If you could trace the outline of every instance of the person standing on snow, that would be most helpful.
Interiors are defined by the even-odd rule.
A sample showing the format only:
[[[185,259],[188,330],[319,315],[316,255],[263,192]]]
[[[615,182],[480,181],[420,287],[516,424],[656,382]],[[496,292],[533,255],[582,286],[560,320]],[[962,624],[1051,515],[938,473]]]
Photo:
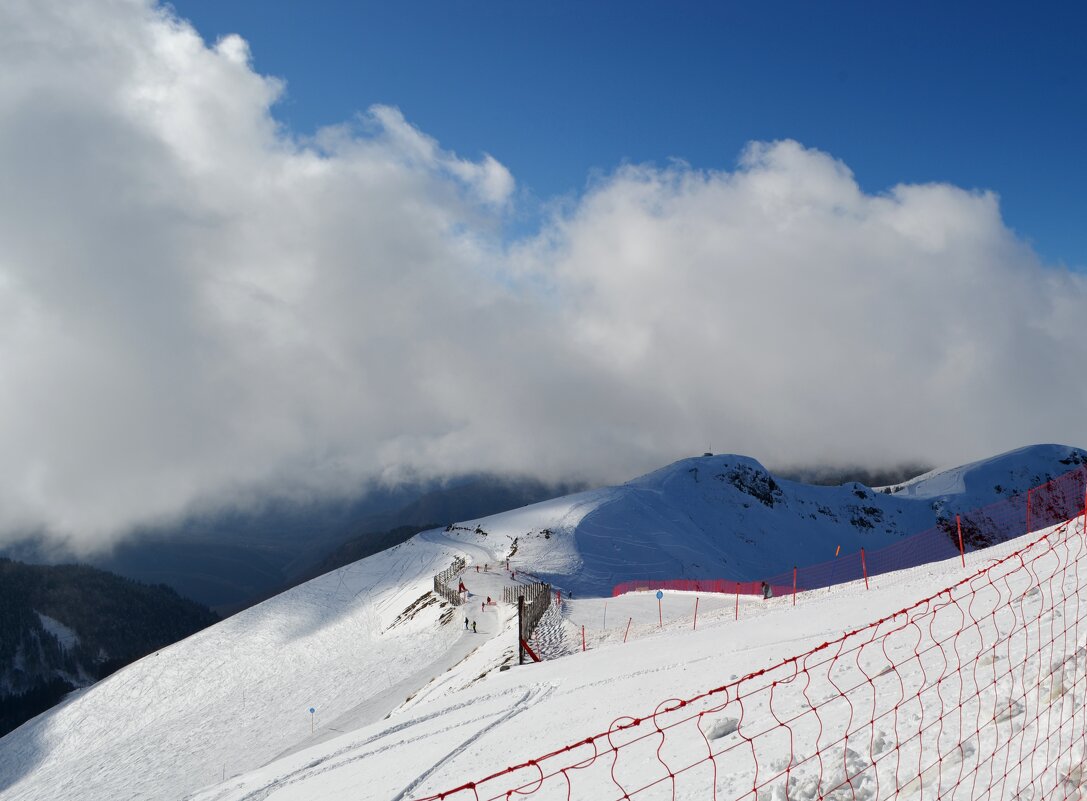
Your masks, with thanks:
[[[477,632],[476,622],[474,621],[472,621],[472,632],[475,633]]]
[[[469,626],[469,620],[466,616],[464,621],[465,629],[466,630],[468,630]]]
[[[772,587],[766,581],[762,581],[762,595],[764,600],[768,600],[773,597]]]

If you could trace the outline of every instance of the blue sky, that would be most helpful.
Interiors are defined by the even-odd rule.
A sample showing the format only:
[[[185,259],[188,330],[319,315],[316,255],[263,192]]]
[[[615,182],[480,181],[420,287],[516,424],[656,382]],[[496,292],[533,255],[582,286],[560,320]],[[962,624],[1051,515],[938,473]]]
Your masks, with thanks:
[[[530,202],[581,191],[596,170],[609,172],[622,163],[682,159],[699,168],[730,169],[746,141],[792,138],[844,160],[865,190],[875,193],[899,182],[946,181],[962,187],[997,191],[1007,223],[1050,263],[1087,266],[1086,195],[1087,87],[1087,7],[1078,4],[924,3],[721,3],[569,2],[523,3],[450,0],[402,3],[254,0],[177,0],[173,6],[210,41],[237,32],[250,42],[256,71],[286,79],[289,90],[275,112],[296,134],[349,119],[375,102],[399,107],[410,122],[468,159],[487,151],[510,169]]]
[[[0,4],[0,438],[0,538],[32,530],[99,548],[132,528],[265,498],[348,497],[367,481],[488,473],[600,484],[626,480],[686,455],[710,450],[751,455],[769,466],[959,464],[1032,443],[1085,444],[1087,283],[1084,12],[1043,5],[769,4],[506,2],[289,3],[180,0],[171,11],[151,0],[37,0]]]

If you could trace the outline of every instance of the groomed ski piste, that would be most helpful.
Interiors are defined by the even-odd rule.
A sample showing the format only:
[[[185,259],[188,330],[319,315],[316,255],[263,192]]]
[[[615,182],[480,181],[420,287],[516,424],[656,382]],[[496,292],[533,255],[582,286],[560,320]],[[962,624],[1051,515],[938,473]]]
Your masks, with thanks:
[[[650,717],[667,699],[687,699],[765,669],[934,595],[1025,546],[1026,537],[948,561],[792,597],[737,598],[681,593],[583,596],[583,586],[636,577],[654,559],[650,548],[634,555],[624,576],[620,554],[607,562],[576,536],[584,521],[609,506],[637,528],[637,516],[616,507],[617,496],[632,491],[626,485],[570,496],[454,528],[425,532],[402,545],[316,579],[131,665],[0,739],[0,799],[28,799],[414,799],[438,794],[609,730],[616,719]],[[575,589],[541,623],[533,640],[546,661],[522,666],[516,664],[515,610],[506,604],[478,605],[512,580],[503,568],[510,553],[518,581],[540,575]],[[847,782],[844,795],[823,795],[833,776],[806,776],[802,755],[817,750],[818,735],[797,724],[795,751],[777,754],[776,762],[799,760],[788,797],[767,789],[758,798],[884,798],[885,792]],[[612,771],[585,771],[577,798],[616,798],[656,777],[661,764],[653,749]],[[667,762],[704,759],[708,744],[745,736],[745,724],[725,707],[698,720],[703,735],[672,738]],[[722,755],[715,780],[706,765],[686,772],[675,798],[706,798],[715,781],[719,799],[750,793],[752,778]],[[1083,708],[1083,641],[1078,631],[1062,643],[1057,668],[1063,680],[1045,688],[1063,706]],[[463,606],[451,608],[432,595],[433,577],[459,556],[468,562],[462,579],[472,595]],[[976,736],[957,731],[964,761],[999,744],[1020,721],[1009,686],[1009,716]],[[1058,566],[1043,564],[1006,576],[1007,592],[1025,597],[1040,583],[1052,587]],[[1079,788],[1081,745],[1037,769],[1061,773],[1062,786]],[[1065,561],[1060,581],[1064,608],[1047,611],[1077,621],[1083,615]],[[946,488],[970,488],[970,473],[992,468],[981,463],[927,478]],[[921,769],[914,778],[898,775],[900,798],[937,796]],[[925,665],[906,658],[900,676],[904,684],[924,681]],[[1023,661],[1038,643],[1010,641],[1004,659]],[[567,798],[567,783],[537,787],[533,798]],[[682,461],[655,478],[658,488],[691,471]],[[851,710],[827,707],[821,725],[843,724]],[[1029,797],[1007,781],[989,797]],[[671,788],[659,784],[634,797],[672,797]],[[684,546],[678,537],[662,546],[671,556]],[[842,749],[844,773],[859,749]],[[639,495],[653,486],[648,477],[632,484]],[[1036,662],[1029,670],[1052,675],[1054,667]],[[821,539],[810,546],[820,557],[830,543]],[[911,713],[923,730],[924,703]],[[949,737],[950,725],[922,736]],[[652,543],[643,523],[634,538]],[[912,492],[928,499],[923,483]],[[994,614],[993,627],[1009,626]],[[940,638],[939,625],[924,636]],[[592,534],[588,541],[612,545]]]

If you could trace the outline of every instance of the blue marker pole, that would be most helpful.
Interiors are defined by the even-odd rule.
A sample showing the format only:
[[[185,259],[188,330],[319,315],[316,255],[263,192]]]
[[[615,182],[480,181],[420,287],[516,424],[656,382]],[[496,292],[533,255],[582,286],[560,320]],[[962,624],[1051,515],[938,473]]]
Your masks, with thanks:
[[[663,627],[662,606],[661,604],[663,596],[663,591],[657,590],[656,597],[658,601],[659,620],[659,624],[661,628]]]
[[[311,715],[311,736],[314,732],[314,720],[315,708],[310,706],[309,711]]]

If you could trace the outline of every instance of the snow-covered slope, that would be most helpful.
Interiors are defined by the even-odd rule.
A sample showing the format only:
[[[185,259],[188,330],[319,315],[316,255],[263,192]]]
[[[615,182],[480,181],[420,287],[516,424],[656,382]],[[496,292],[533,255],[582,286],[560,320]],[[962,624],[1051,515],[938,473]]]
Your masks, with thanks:
[[[960,466],[934,470],[892,488],[896,494],[903,493],[910,497],[923,498],[963,495],[965,500],[973,501],[982,500],[987,496],[992,500],[1011,496],[1016,492],[1035,486],[1086,462],[1087,453],[1081,449],[1047,443],[1021,448],[990,458]]]
[[[140,660],[0,739],[0,799],[169,799],[233,773],[268,761],[311,733],[310,707],[316,707],[315,722],[323,725],[433,663],[436,655],[453,659],[463,634],[453,626],[441,626],[438,603],[416,605],[414,616],[398,621],[398,616],[426,594],[434,573],[448,566],[454,550],[420,538],[310,582]],[[392,708],[373,711],[378,719]]]
[[[945,579],[943,568],[878,581],[895,592],[868,594],[861,605],[852,591],[838,591],[797,612],[744,602],[741,625],[728,622],[733,610],[704,600],[698,633],[656,635],[657,604],[642,597],[606,599],[615,580],[653,576],[748,577],[743,571],[768,570],[782,558],[820,561],[838,544],[885,542],[933,524],[933,499],[965,510],[1064,472],[1086,455],[1074,449],[1040,445],[960,469],[957,477],[929,476],[888,495],[853,485],[834,488],[809,487],[773,479],[752,459],[725,456],[685,460],[619,487],[582,493],[441,531],[424,532],[405,544],[307,583],[124,669],[0,740],[0,799],[180,799],[210,785],[205,798],[392,798],[422,776],[424,783],[479,772],[489,752],[495,764],[506,762],[507,726],[559,726],[553,737],[605,727],[614,711],[705,685],[728,673],[745,673],[846,625],[856,625]],[[582,623],[591,654],[502,673],[513,655],[512,608],[475,606],[483,595],[498,595],[506,574],[474,570],[512,555],[514,568],[552,578],[577,597],[562,616],[554,612],[541,623],[542,644],[552,656],[579,648]],[[454,611],[431,594],[432,578],[458,555],[469,560],[465,581],[474,596],[468,606]],[[692,601],[679,595],[667,598],[663,613],[686,629]],[[966,489],[956,496],[930,490],[941,483]],[[466,612],[478,624],[478,634],[464,629]],[[629,644],[620,645],[629,618]],[[864,514],[870,527],[852,521]],[[320,786],[304,783],[323,775]]]
[[[810,486],[776,478],[756,461],[743,456],[723,455],[686,459],[622,485],[464,523],[466,529],[480,528],[498,540],[517,541],[518,553],[544,579],[577,595],[608,595],[616,583],[635,579],[710,578],[757,580],[792,568],[832,559],[838,546],[846,553],[878,548],[935,525],[941,515],[946,518],[1009,498],[1087,462],[1086,451],[1057,445],[1035,445],[961,467],[934,472],[904,484],[879,491],[853,483],[836,487]]]
[[[967,556],[965,569],[958,558],[876,578],[868,591],[860,581],[802,597],[795,607],[785,598],[765,602],[743,599],[737,622],[732,607],[702,610],[694,630],[691,594],[666,595],[663,628],[657,625],[657,602],[649,593],[565,602],[567,620],[589,629],[588,652],[479,677],[480,662],[458,665],[445,677],[442,688],[408,704],[391,717],[323,742],[196,794],[193,801],[402,801],[447,791],[608,730],[614,723],[647,718],[667,699],[688,698],[773,665],[937,593],[1015,549],[1021,542],[1011,542]],[[799,758],[822,746],[824,763],[799,762],[789,783],[794,801],[825,799],[872,801],[894,795],[896,769],[902,798],[975,799],[992,781],[996,798],[1040,798],[1035,789],[1063,781],[1068,792],[1057,797],[1081,797],[1083,749],[1067,722],[1082,717],[1084,652],[1077,641],[1058,634],[1044,641],[1009,608],[982,620],[989,654],[1022,667],[1021,683],[987,687],[991,661],[979,672],[967,660],[965,675],[952,674],[945,690],[932,684],[948,664],[937,647],[923,668],[916,655],[921,632],[891,639],[887,650],[871,649],[900,667],[879,686],[895,687],[879,708],[890,708],[907,688],[918,688],[918,701],[880,719],[875,737],[864,726],[867,706],[823,703],[818,724],[800,718],[812,698],[824,699],[852,683],[847,667],[857,668],[852,654],[836,672],[840,685],[817,675],[779,686],[774,705],[776,717],[792,721],[787,735],[758,748],[765,778],[784,768],[791,746]],[[635,798],[708,798],[715,777],[720,799],[751,798],[753,744],[748,746],[735,735],[738,710],[719,701],[703,705],[710,713],[702,725],[720,756],[715,774],[706,767],[679,775],[675,797],[666,783]],[[576,798],[622,798],[622,788],[642,787],[662,778],[661,739],[640,729],[617,741],[646,741],[631,754],[613,757],[603,742],[596,762],[586,760],[593,749],[580,749],[548,766],[578,766],[568,774]],[[1029,612],[1040,615],[1038,581],[1047,589],[1045,619],[1063,613],[1073,619],[1087,610],[1074,584],[1052,582],[1053,559],[1013,573],[1007,591],[1031,599]],[[693,725],[669,731],[664,758],[672,769],[706,759],[706,743]],[[939,624],[926,631],[969,660],[983,649],[970,635],[952,636],[963,618],[961,612],[936,618]],[[520,772],[526,798],[566,799],[567,784],[561,774],[538,786],[534,770]],[[966,763],[961,768],[949,758],[943,772],[914,770],[921,741],[928,750],[927,766],[939,748]],[[753,706],[748,711],[750,733],[768,730],[769,711]],[[872,758],[889,750],[902,755],[880,763],[883,793],[874,792]],[[975,731],[974,712],[994,705],[1001,716]],[[849,751],[836,738],[852,723],[861,730]],[[496,798],[518,782],[481,787],[479,798]],[[833,792],[845,759],[858,778]],[[780,789],[758,793],[759,801],[786,799]],[[1015,736],[1036,745],[1046,738],[1045,749],[1021,750]],[[1005,643],[993,639],[998,630],[1020,633]],[[953,710],[937,727],[932,723],[941,708]],[[501,644],[491,641],[491,662],[500,658]],[[999,747],[1012,752],[1011,777]],[[629,618],[636,620],[628,642],[623,642]],[[1040,697],[1018,695],[1040,685]],[[1075,538],[1082,538],[1082,521],[1076,521]],[[874,698],[865,687],[858,700]],[[996,765],[984,760],[996,751]],[[982,694],[971,691],[980,679]],[[978,614],[990,609],[980,600]],[[456,799],[477,797],[464,791]]]

